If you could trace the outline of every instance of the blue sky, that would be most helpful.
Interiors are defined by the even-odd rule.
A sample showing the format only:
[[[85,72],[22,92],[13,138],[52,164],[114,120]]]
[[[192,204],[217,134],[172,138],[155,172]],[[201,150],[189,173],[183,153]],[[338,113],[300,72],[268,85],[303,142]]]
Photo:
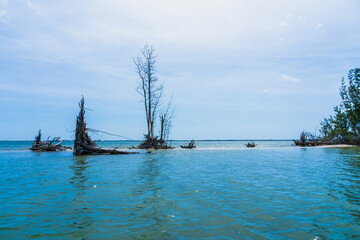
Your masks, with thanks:
[[[78,107],[77,103],[84,94],[87,107],[95,110],[86,112],[89,127],[123,135],[133,139],[141,139],[145,131],[146,123],[140,96],[136,92],[137,80],[133,60],[140,52],[145,43],[153,44],[158,56],[157,72],[159,79],[165,83],[165,96],[169,97],[172,92],[176,113],[171,139],[282,139],[295,138],[304,129],[314,132],[320,125],[320,121],[332,113],[332,108],[341,101],[338,93],[342,77],[347,75],[349,69],[359,67],[360,57],[360,2],[355,0],[339,1],[316,1],[254,0],[250,1],[232,0],[165,1],[113,0],[44,1],[36,0],[0,0],[0,140],[32,139],[39,128],[45,135],[60,136],[65,139],[72,139]],[[109,139],[107,135],[94,135],[95,139]]]

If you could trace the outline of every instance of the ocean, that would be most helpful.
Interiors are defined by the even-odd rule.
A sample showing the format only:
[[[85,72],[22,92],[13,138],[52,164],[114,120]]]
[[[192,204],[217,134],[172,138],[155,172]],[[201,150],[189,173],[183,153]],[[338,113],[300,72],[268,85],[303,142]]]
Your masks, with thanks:
[[[310,147],[304,148],[293,146],[291,141],[256,141],[257,148],[247,148],[243,146],[249,141],[196,141],[197,149],[190,150],[177,148],[190,141],[172,141],[173,150],[162,150],[132,155],[73,156],[72,151],[39,153],[28,151],[31,141],[0,141],[0,239],[302,239],[360,239],[360,148],[355,147],[341,148]],[[102,141],[97,144],[103,147],[127,147],[139,145],[139,141]],[[71,146],[73,142],[65,141],[64,146]]]

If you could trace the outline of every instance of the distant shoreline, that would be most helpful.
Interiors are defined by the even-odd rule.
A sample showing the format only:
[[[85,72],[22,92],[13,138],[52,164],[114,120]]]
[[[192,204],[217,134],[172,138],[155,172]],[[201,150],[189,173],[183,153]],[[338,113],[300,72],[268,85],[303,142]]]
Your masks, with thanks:
[[[192,140],[205,142],[222,141],[232,142],[239,141],[260,141],[258,142],[267,141],[292,141],[292,139],[243,139],[235,140],[237,139],[219,140],[210,140],[192,139],[182,139],[180,140],[168,140],[169,142],[172,141],[190,141]],[[32,142],[35,140],[0,140],[0,142]],[[94,140],[99,142],[112,141],[126,141],[130,142],[135,141],[143,141],[143,139],[137,139],[139,140],[134,139],[136,140]],[[73,140],[61,140],[63,141],[67,141],[67,142],[71,141],[75,141]]]
[[[333,145],[322,145],[314,146],[310,146],[300,147],[303,148],[341,148],[356,147],[360,147],[359,145],[342,144],[335,144]]]

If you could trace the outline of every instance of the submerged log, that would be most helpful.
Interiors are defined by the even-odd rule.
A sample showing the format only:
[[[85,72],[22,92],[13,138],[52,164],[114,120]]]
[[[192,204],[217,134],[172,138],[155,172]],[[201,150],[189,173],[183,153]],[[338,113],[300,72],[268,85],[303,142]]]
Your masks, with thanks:
[[[62,141],[61,142],[60,137],[56,137],[51,140],[50,141],[48,136],[48,140],[44,142],[45,141],[41,141],[41,131],[40,129],[37,136],[36,136],[32,146],[30,149],[30,150],[35,151],[65,151],[69,149],[70,150],[73,148],[69,147],[65,147],[61,145]]]
[[[86,123],[84,115],[85,113],[84,101],[84,97],[83,96],[79,103],[80,111],[78,117],[77,115],[76,126],[75,134],[74,149],[73,154],[75,155],[79,155],[102,154],[135,154],[138,152],[130,152],[117,150],[116,148],[112,149],[106,149],[98,147],[94,141],[92,141],[89,135],[86,127]]]
[[[179,146],[182,148],[191,149],[196,148],[195,143],[194,139],[193,141],[192,139],[189,144],[184,146]]]

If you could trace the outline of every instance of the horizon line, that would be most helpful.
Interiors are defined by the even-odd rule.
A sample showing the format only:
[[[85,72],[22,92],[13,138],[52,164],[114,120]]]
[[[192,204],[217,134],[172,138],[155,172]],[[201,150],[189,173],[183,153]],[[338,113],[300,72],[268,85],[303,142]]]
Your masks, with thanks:
[[[172,139],[167,141],[190,141],[192,140],[197,141],[291,141],[294,139]],[[92,140],[96,142],[111,141],[143,141],[143,138],[142,140],[138,139],[130,140],[113,140],[108,139],[104,140]],[[35,140],[0,140],[0,142],[22,142],[20,141],[27,142],[32,142]],[[64,139],[61,141],[73,141],[75,140]]]

